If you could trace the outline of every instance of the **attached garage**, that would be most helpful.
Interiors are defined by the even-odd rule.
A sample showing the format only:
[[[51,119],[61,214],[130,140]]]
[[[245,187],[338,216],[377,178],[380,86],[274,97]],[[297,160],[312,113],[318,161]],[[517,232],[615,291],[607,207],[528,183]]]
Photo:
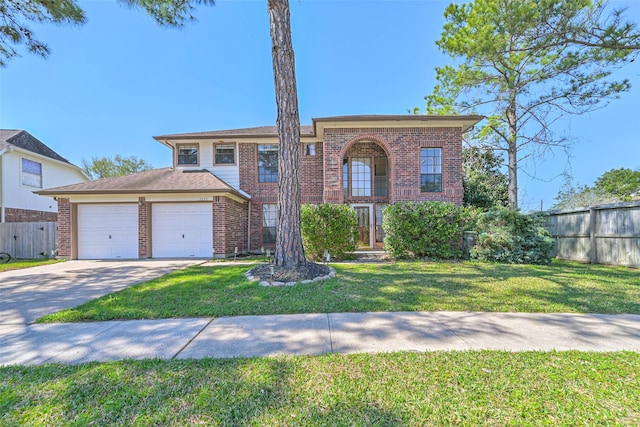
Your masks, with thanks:
[[[77,212],[78,254],[78,259],[113,259],[138,258],[138,206],[134,204],[79,204]]]
[[[211,203],[152,203],[151,208],[152,224],[151,228],[152,252],[151,257],[156,258],[184,258],[188,257],[203,258],[210,258],[213,254],[213,212]]]
[[[247,251],[248,243],[250,196],[230,186],[208,170],[184,170],[180,168],[163,168],[40,191],[38,194],[56,197],[58,202],[58,253],[61,258],[100,259],[196,258],[207,259],[234,255],[236,247],[240,253]]]

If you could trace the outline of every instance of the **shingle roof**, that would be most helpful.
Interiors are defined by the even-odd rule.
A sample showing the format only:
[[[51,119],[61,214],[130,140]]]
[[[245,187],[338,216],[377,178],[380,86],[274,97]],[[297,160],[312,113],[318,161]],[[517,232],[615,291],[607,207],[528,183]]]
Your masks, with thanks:
[[[311,137],[316,136],[316,124],[330,122],[343,122],[347,123],[360,122],[382,122],[386,121],[401,122],[462,122],[471,123],[469,127],[481,120],[484,116],[470,115],[455,115],[451,116],[429,115],[353,115],[351,116],[338,116],[318,118],[312,119],[314,125],[300,125],[300,132],[302,137]],[[223,130],[163,135],[153,137],[157,140],[163,142],[168,139],[226,138],[250,137],[278,137],[276,126],[261,126],[255,127]]]
[[[47,189],[36,192],[42,195],[89,194],[131,193],[158,193],[181,192],[231,192],[246,197],[207,170],[175,170],[169,167],[140,172],[128,175],[109,178]]]
[[[4,148],[9,145],[12,145],[37,154],[67,163],[71,163],[69,161],[58,154],[46,145],[24,130],[16,130],[0,129],[0,149]]]
[[[159,140],[177,137],[192,138],[208,138],[213,137],[222,138],[245,137],[259,137],[278,136],[276,126],[262,126],[258,127],[242,128],[237,129],[221,130],[187,133],[167,135],[154,136],[155,140]],[[301,136],[313,136],[314,134],[313,126],[304,125],[300,127]]]

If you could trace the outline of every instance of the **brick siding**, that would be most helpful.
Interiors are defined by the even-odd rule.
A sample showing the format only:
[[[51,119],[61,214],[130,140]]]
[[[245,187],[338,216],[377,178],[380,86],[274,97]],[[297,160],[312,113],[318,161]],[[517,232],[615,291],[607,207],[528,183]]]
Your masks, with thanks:
[[[139,258],[145,258],[149,256],[148,247],[148,229],[147,224],[151,223],[149,216],[150,211],[144,197],[139,197],[138,200],[138,254]]]
[[[365,152],[370,151],[372,142],[386,152],[388,157],[389,199],[391,203],[405,200],[426,201],[446,201],[461,205],[463,200],[461,128],[363,128],[359,129],[325,129],[324,140],[325,147],[324,154],[325,173],[324,188],[324,202],[345,203],[342,182],[342,162],[344,157],[354,149]],[[428,147],[443,148],[443,191],[435,193],[423,193],[420,189],[420,149]]]
[[[241,203],[223,196],[216,196],[212,204],[213,214],[213,238],[214,256],[217,257],[233,255],[236,247],[239,253],[247,252],[247,222],[248,208],[247,204]]]
[[[323,142],[316,142],[316,156],[306,156],[302,150],[300,177],[302,203],[392,203],[405,200],[426,201],[446,201],[461,205],[463,200],[462,173],[462,134],[460,128],[408,128],[368,128],[348,129],[325,128]],[[236,246],[239,252],[259,251],[261,247],[274,249],[275,245],[262,243],[262,204],[277,204],[278,183],[258,183],[257,142],[238,144],[240,188],[252,196],[250,206],[223,196],[216,196],[211,204],[213,215],[213,243],[216,256],[232,255]],[[386,156],[388,160],[388,197],[344,197],[342,179],[342,166],[344,157],[375,157]],[[442,148],[443,164],[443,191],[430,193],[420,191],[420,149],[429,147]],[[69,258],[72,254],[72,207],[67,198],[58,200],[58,227],[59,255]],[[150,211],[144,197],[139,197],[138,223],[139,227],[138,248],[140,258],[149,256],[149,236]],[[250,242],[247,248],[248,227],[246,222],[250,215]],[[6,209],[8,218],[10,209]]]
[[[25,209],[11,208],[5,208],[5,222],[56,222],[58,215],[56,212],[52,212],[32,210]]]
[[[72,252],[72,223],[71,218],[72,214],[71,209],[71,205],[68,198],[58,198],[58,222],[57,226],[58,242],[58,256],[64,258],[71,258]]]
[[[462,133],[460,128],[368,128],[346,129],[325,129],[324,141],[316,144],[316,156],[301,156],[301,203],[391,203],[408,200],[423,201],[446,201],[461,205],[463,201],[462,170]],[[262,244],[262,204],[277,204],[277,183],[258,183],[257,143],[239,144],[240,168],[240,187],[252,196],[250,250],[255,251],[262,247],[275,248],[274,244]],[[344,197],[342,178],[342,166],[344,157],[375,157],[386,156],[388,160],[388,197]],[[443,192],[422,192],[420,186],[420,148],[442,148],[443,162]]]
[[[245,143],[239,145],[240,165],[239,163],[240,185],[241,189],[252,196],[251,213],[251,234],[250,251],[257,251],[263,248],[275,249],[275,244],[262,244],[262,204],[277,204],[278,187],[276,183],[258,183],[257,143]],[[301,160],[300,178],[301,194],[301,202],[315,204],[322,203],[323,197],[323,143],[316,143],[316,154],[312,156],[302,155]]]

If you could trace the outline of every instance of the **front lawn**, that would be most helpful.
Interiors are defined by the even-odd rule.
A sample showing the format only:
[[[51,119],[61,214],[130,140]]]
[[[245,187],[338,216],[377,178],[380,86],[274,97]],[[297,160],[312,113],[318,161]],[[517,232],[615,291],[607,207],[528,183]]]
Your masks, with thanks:
[[[64,261],[65,260],[51,259],[12,259],[7,263],[0,263],[0,272],[5,271],[14,270],[33,267],[42,265],[51,264]]]
[[[282,288],[263,288],[256,282],[248,282],[243,275],[251,266],[221,265],[194,266],[95,300],[74,308],[44,317],[40,322],[62,322],[183,317],[202,317],[298,313],[390,311],[434,311],[546,312],[608,313],[613,314],[629,313],[640,314],[640,272],[634,269],[556,261],[547,266],[490,264],[469,262],[453,263],[402,262],[387,264],[336,264],[337,277],[331,280]]]
[[[96,363],[74,366],[48,365],[33,367],[0,367],[0,425],[58,426],[63,425],[93,425],[162,426],[173,425],[248,426],[329,426],[522,425],[640,425],[640,353],[540,352],[513,353],[492,351],[455,352],[336,355],[244,359],[168,361],[155,360]]]

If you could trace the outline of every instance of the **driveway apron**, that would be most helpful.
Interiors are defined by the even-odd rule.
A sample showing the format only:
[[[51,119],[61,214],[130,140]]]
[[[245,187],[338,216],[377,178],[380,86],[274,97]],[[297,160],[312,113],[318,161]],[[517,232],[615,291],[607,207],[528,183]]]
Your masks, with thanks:
[[[170,272],[203,262],[203,260],[187,259],[189,260],[138,260],[110,261],[92,260],[70,261],[18,270],[0,272],[0,335],[20,327],[31,324],[39,317],[81,304],[88,301],[144,281],[159,277]]]

